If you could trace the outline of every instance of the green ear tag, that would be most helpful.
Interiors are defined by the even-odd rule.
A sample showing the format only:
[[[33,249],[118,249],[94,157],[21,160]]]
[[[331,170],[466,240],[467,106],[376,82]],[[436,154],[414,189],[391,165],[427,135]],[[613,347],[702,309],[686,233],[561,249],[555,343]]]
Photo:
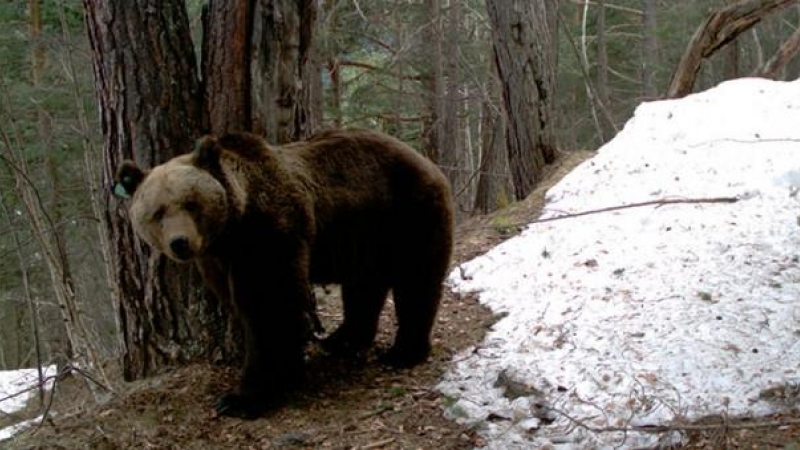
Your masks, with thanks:
[[[113,191],[114,195],[115,195],[122,198],[126,198],[126,199],[130,198],[130,195],[127,190],[123,184],[124,183],[116,183],[114,186]]]

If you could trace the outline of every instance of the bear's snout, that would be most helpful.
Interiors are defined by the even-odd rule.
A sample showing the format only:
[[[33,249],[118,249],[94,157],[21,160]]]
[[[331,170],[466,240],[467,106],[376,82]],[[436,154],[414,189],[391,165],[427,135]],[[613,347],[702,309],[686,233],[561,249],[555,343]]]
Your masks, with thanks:
[[[192,251],[188,237],[184,236],[178,236],[172,238],[169,242],[169,246],[171,251],[176,258],[182,260],[189,260],[192,256]]]

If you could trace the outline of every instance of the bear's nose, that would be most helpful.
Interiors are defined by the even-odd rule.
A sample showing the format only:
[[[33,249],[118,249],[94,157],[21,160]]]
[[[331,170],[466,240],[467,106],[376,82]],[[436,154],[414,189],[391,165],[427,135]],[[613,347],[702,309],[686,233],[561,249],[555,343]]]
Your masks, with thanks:
[[[169,243],[169,246],[173,254],[178,258],[182,260],[186,260],[190,259],[191,255],[191,249],[189,243],[189,239],[184,236],[177,236],[179,237],[172,238]]]

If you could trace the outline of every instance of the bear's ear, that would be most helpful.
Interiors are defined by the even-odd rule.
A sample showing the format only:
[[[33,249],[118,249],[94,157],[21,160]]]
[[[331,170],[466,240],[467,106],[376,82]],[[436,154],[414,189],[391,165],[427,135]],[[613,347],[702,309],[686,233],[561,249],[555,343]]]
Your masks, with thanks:
[[[120,165],[115,176],[115,180],[112,189],[112,193],[116,196],[123,198],[131,198],[139,185],[146,176],[146,172],[141,169],[132,160],[125,160]]]
[[[194,164],[198,167],[208,170],[212,170],[219,167],[220,156],[222,151],[222,148],[218,140],[212,136],[208,135],[200,138],[196,141],[193,156],[194,154]]]

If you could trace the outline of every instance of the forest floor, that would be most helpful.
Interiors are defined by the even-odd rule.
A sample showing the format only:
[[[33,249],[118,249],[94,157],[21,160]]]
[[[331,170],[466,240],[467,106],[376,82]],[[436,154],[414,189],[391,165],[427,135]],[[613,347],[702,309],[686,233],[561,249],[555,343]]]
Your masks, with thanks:
[[[310,352],[307,386],[285,406],[258,420],[246,421],[216,416],[212,406],[217,396],[234,385],[237,378],[235,369],[209,365],[192,365],[144,380],[120,385],[102,404],[95,403],[85,381],[76,375],[58,383],[49,420],[20,434],[14,440],[0,443],[0,448],[31,449],[121,449],[134,448],[157,449],[257,449],[280,448],[385,449],[466,449],[486,445],[476,432],[444,418],[443,405],[446,400],[435,387],[454,355],[480,342],[495,320],[492,314],[472,297],[458,297],[447,292],[443,301],[434,335],[434,353],[426,364],[404,371],[392,370],[376,362],[379,352],[391,344],[393,321],[390,306],[383,313],[376,349],[357,361],[345,361],[328,357],[314,348]],[[552,167],[536,192],[525,201],[488,216],[468,219],[458,227],[454,266],[478,255],[517,233],[521,227],[537,217],[544,203],[544,193],[573,168],[594,154],[590,152],[568,153]],[[785,443],[800,440],[800,424],[751,429],[749,423],[709,419],[704,422],[709,428],[692,431],[686,448],[783,448]],[[327,330],[333,330],[342,314],[334,293],[320,301],[320,315]],[[764,420],[786,423],[793,417],[771,417]],[[38,408],[30,406],[30,417],[36,416]]]

